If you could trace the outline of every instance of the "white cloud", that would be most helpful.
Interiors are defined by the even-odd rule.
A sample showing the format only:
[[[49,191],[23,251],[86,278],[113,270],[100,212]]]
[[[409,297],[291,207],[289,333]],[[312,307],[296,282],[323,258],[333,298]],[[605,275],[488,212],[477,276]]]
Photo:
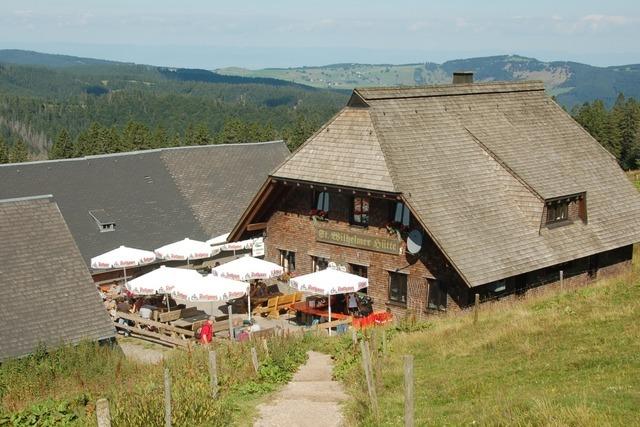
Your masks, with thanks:
[[[611,15],[593,14],[588,15],[584,16],[580,19],[580,22],[584,23],[592,29],[596,30],[604,27],[615,26],[619,26],[626,25],[632,22],[631,18],[619,15]]]

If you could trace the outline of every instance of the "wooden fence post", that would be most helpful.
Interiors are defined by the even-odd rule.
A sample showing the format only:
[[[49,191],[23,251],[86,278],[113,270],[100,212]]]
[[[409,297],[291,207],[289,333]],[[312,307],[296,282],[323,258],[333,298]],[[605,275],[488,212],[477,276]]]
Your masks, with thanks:
[[[367,386],[368,392],[373,410],[376,417],[378,413],[378,407],[377,396],[373,381],[369,355],[368,356],[364,340],[360,341],[360,347],[362,360],[362,364],[365,375]]]
[[[257,374],[259,370],[259,366],[257,354],[255,347],[251,347],[251,351],[252,363],[255,371]]]
[[[474,316],[473,323],[476,324],[478,320],[478,313],[479,307],[480,297],[478,293],[476,293],[475,296],[474,312]]]
[[[215,350],[211,350],[213,351],[209,351],[209,369],[210,377],[211,393],[213,398],[217,398],[218,388],[217,363],[217,355]]]
[[[356,347],[357,349],[357,334],[355,329],[352,324],[351,328],[352,336],[352,342],[355,350]]]
[[[164,398],[165,420],[165,427],[172,427],[171,404],[171,380],[168,368],[164,368]]]
[[[269,357],[269,349],[267,341],[265,338],[261,338],[262,345],[264,350],[265,350],[266,356]]]
[[[96,411],[97,423],[98,427],[111,427],[111,421],[109,404],[108,399],[102,398],[97,400],[96,405]]]
[[[560,290],[563,291],[563,281],[564,277],[563,270],[560,270],[559,274],[560,284]]]
[[[386,357],[387,351],[387,342],[386,333],[386,329],[383,329],[382,334],[382,349],[383,355],[385,355]]]
[[[404,355],[404,384],[405,404],[404,411],[405,427],[414,427],[414,386],[413,355]]]
[[[229,332],[229,336],[230,340],[233,340],[234,339],[233,324],[232,318],[233,312],[231,304],[226,307],[228,308],[227,313],[228,311],[228,320]]]

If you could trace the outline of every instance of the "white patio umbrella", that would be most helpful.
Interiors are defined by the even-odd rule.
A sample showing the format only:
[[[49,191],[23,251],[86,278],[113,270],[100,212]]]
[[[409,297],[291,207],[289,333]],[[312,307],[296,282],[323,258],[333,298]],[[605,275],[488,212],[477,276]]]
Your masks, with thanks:
[[[95,269],[123,268],[125,287],[127,283],[126,272],[126,268],[129,267],[144,265],[155,261],[156,257],[153,252],[139,249],[131,248],[125,246],[121,246],[117,248],[95,257],[91,258],[91,267]]]
[[[269,279],[280,276],[284,273],[284,269],[277,264],[260,259],[251,257],[247,255],[216,267],[212,269],[212,274],[229,279],[244,281],[248,281],[258,279]],[[251,307],[250,294],[248,294],[248,318],[251,319]]]
[[[156,257],[166,260],[186,260],[188,265],[190,260],[197,259],[208,258],[219,253],[220,249],[215,249],[205,242],[185,238],[185,239],[165,245],[155,250]]]
[[[178,284],[196,281],[202,277],[199,273],[194,270],[168,267],[164,266],[160,266],[159,268],[136,278],[130,281],[126,286],[131,292],[137,295],[169,294]],[[167,297],[167,308],[170,309],[169,300]]]
[[[221,245],[225,244],[230,233],[226,233],[215,237],[206,241],[206,243],[212,246]]]
[[[203,277],[198,275],[198,280],[186,281],[180,283],[175,286],[172,291],[172,296],[189,301],[212,301],[210,302],[223,301],[241,297],[248,293],[249,283],[238,281],[212,275],[208,275]]]
[[[354,274],[344,272],[331,268],[293,278],[289,280],[289,285],[297,290],[307,292],[328,296],[329,323],[331,321],[331,300],[330,296],[333,295],[356,292],[368,286],[368,279]],[[329,327],[329,335],[331,335],[331,330]]]
[[[187,283],[203,277],[193,269],[176,268],[164,266],[160,267],[150,272],[140,276],[132,280],[127,284],[127,288],[133,293],[139,295],[150,295],[158,293],[169,294],[179,283]]]

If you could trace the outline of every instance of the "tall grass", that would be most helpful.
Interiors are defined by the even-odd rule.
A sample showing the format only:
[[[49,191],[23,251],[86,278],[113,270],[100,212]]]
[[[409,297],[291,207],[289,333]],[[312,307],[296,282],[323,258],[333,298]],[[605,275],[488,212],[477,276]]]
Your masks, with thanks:
[[[353,397],[346,410],[351,425],[401,425],[403,421],[403,375],[402,354],[414,354],[416,402],[416,425],[638,425],[640,401],[640,287],[637,274],[626,274],[575,290],[551,293],[508,305],[494,305],[481,310],[479,324],[473,325],[472,316],[441,318],[425,323],[407,323],[387,331],[389,353],[383,356],[380,331],[370,338],[381,410],[377,416],[371,412],[359,357],[347,338],[326,347],[337,359],[336,375],[343,379]]]
[[[268,355],[261,345],[256,345],[259,355],[260,369],[257,375],[251,362],[250,344],[222,344],[217,347],[220,390],[218,398],[214,400],[210,395],[207,349],[197,348],[191,351],[171,351],[163,364],[149,365],[127,360],[119,349],[87,342],[50,351],[42,349],[26,359],[9,361],[0,366],[0,425],[95,425],[95,401],[101,397],[106,397],[110,403],[113,426],[150,426],[163,424],[163,367],[169,368],[172,379],[172,413],[175,426],[213,425],[231,425],[251,412],[249,403],[287,382],[299,365],[305,361],[309,338],[296,336],[286,337],[275,337],[270,340]]]

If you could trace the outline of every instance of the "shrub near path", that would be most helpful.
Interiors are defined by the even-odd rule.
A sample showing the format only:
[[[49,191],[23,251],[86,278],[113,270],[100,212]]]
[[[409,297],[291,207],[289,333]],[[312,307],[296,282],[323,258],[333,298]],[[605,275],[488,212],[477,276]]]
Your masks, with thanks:
[[[637,279],[622,279],[603,281],[588,287],[563,293],[538,297],[508,306],[500,305],[481,309],[478,325],[472,325],[472,316],[441,318],[428,323],[408,324],[387,331],[389,353],[383,356],[379,330],[372,340],[380,413],[378,420],[370,413],[368,397],[358,354],[347,338],[326,344],[337,358],[336,375],[343,379],[354,399],[348,404],[349,423],[353,425],[402,425],[404,412],[402,354],[414,354],[416,425],[638,425],[640,402],[640,287]],[[408,333],[402,329],[424,329]]]

